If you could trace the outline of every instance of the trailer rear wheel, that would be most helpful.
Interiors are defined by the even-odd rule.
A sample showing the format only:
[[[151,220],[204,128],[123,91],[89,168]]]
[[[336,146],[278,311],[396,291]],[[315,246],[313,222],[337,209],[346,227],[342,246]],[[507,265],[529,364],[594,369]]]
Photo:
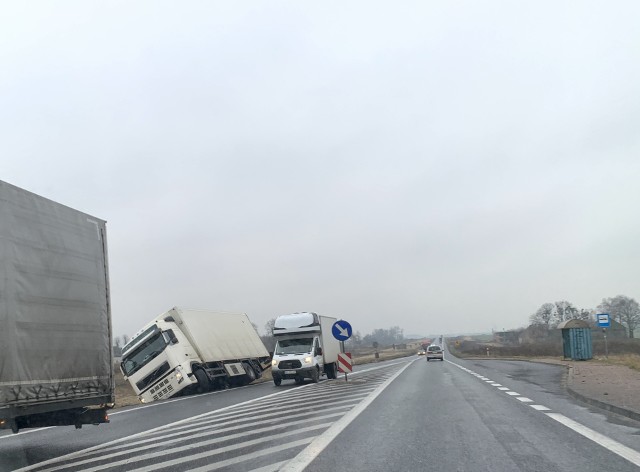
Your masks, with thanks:
[[[208,377],[204,370],[200,369],[196,369],[194,372],[194,376],[196,377],[197,381],[197,385],[196,389],[197,393],[204,393],[209,392],[211,385]]]
[[[246,374],[245,376],[247,383],[248,384],[256,380],[257,376],[255,371],[251,365],[247,362],[243,362],[242,365],[245,370]]]
[[[336,371],[336,367],[335,363],[330,363],[332,364],[325,364],[324,368],[328,379],[335,379],[337,378]]]

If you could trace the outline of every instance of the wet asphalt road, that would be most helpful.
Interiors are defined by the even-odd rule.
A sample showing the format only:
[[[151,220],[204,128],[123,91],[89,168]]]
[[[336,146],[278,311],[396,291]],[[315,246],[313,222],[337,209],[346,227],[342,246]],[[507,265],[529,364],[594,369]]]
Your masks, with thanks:
[[[270,383],[121,410],[112,415],[112,423],[77,431],[72,428],[53,428],[16,436],[0,435],[0,470],[11,470],[48,460],[53,463],[35,470],[183,470],[274,471],[293,466],[298,458],[307,455],[306,471],[381,471],[394,470],[591,472],[640,470],[639,466],[613,452],[616,448],[640,456],[640,423],[584,407],[565,394],[563,386],[563,367],[515,361],[462,360],[447,356],[444,362],[414,358],[359,367],[362,376],[354,375],[352,384],[324,382],[299,388],[291,383],[277,389]],[[90,447],[102,448],[62,462],[55,458]],[[594,441],[570,428],[567,424],[599,434]],[[188,421],[177,426],[162,427],[177,421]],[[327,435],[331,435],[324,446],[316,447]],[[116,446],[98,446],[116,440]]]

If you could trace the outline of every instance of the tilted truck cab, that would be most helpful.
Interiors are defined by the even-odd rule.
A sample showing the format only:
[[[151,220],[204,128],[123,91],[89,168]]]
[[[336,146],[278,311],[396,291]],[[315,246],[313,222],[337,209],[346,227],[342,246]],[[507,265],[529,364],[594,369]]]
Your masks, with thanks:
[[[337,319],[332,317],[322,316],[312,312],[301,312],[277,317],[274,324],[273,335],[276,340],[276,344],[272,361],[272,375],[275,386],[279,386],[284,379],[291,379],[298,383],[302,383],[306,377],[317,383],[321,375],[326,374],[328,379],[335,379],[337,375],[337,359],[340,348],[339,342],[333,337],[331,330]]]
[[[120,365],[122,372],[142,402],[146,403],[175,396],[180,393],[197,392],[203,393],[215,389],[247,384],[260,377],[269,364],[270,356],[246,314],[185,309],[174,307],[151,322],[135,335],[123,349],[122,360]]]

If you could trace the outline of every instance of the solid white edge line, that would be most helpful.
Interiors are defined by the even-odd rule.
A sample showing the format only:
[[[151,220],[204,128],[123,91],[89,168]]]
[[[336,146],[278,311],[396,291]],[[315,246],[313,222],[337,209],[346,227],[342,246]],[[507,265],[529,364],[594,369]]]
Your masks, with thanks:
[[[377,388],[373,393],[336,422],[322,434],[314,439],[309,445],[281,469],[281,472],[302,472],[332,441],[354,420],[405,370],[417,359],[409,362]]]
[[[640,466],[640,452],[639,452],[616,441],[581,424],[572,420],[566,416],[556,413],[544,413],[549,417],[569,428],[581,435],[632,463],[637,466]]]

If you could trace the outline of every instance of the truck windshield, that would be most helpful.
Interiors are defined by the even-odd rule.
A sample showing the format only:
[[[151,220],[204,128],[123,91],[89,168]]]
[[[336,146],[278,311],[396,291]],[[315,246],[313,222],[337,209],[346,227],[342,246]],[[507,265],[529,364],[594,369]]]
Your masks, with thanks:
[[[158,355],[166,348],[166,342],[161,332],[158,331],[154,336],[150,338],[133,351],[124,357],[121,365],[124,373],[128,376],[132,374],[141,368]]]
[[[288,354],[299,354],[311,352],[314,338],[300,338],[281,340],[278,341],[275,348],[275,354],[279,355]]]

